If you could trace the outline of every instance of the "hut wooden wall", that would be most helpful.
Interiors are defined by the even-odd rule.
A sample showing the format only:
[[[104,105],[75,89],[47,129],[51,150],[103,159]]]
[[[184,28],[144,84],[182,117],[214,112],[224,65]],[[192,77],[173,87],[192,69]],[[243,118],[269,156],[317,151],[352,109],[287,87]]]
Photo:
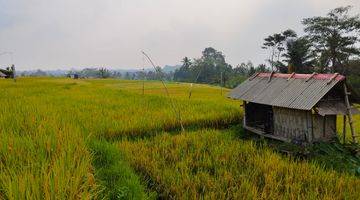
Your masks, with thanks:
[[[311,111],[296,110],[292,109],[285,108],[273,107],[274,119],[274,136],[291,139],[292,140],[306,141],[308,142],[312,141],[312,115]]]
[[[313,137],[314,135],[313,141],[327,141],[331,140],[336,137],[337,137],[336,132],[336,116],[334,115],[327,115],[324,117],[316,114],[314,115],[313,116]]]

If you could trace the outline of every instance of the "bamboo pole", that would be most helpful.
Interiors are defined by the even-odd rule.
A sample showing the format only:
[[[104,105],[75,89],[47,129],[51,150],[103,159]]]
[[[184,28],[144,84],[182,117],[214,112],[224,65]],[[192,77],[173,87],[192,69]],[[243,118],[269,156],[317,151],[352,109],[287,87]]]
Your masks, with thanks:
[[[350,128],[353,142],[355,143],[357,142],[356,139],[355,133],[353,125],[353,120],[351,110],[351,108],[348,95],[350,94],[347,89],[347,87],[345,83],[343,84],[345,95],[345,102],[347,109],[348,113],[347,113],[348,115]]]

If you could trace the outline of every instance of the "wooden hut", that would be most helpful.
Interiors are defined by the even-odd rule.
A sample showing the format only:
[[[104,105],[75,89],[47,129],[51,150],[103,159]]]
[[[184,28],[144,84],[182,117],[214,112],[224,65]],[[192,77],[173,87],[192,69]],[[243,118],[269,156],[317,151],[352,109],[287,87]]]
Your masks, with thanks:
[[[319,141],[329,141],[337,137],[337,129],[336,125],[337,115],[344,115],[344,125],[347,117],[349,120],[354,142],[356,140],[354,130],[352,124],[352,115],[360,113],[352,104],[360,102],[358,97],[346,82],[345,76],[337,74],[303,74],[257,73],[248,79],[230,92],[229,97],[233,99],[243,100],[244,105],[244,116],[243,125],[246,130],[271,138],[289,142],[300,143],[311,143]]]
[[[6,74],[5,74],[0,71],[0,78],[6,78],[7,77]]]

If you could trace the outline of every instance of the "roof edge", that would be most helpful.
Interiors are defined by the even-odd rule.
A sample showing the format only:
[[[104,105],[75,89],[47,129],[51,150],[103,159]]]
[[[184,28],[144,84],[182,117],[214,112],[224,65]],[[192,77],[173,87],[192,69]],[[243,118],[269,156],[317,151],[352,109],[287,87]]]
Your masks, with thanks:
[[[335,74],[296,74],[298,73],[293,74],[275,73],[258,73],[257,76],[260,77],[271,77],[269,76],[276,78],[283,78],[287,79],[289,78],[302,79],[306,79],[311,78],[319,80],[329,80],[334,79],[340,81],[346,80],[345,79],[346,77],[342,75],[334,73]]]

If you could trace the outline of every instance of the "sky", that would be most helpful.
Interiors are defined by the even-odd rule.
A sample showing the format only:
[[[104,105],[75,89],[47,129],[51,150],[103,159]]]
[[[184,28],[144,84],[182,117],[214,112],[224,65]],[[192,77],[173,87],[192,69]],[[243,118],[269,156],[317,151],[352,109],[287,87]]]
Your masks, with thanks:
[[[268,51],[261,49],[264,37],[291,28],[301,35],[303,30],[301,23],[302,18],[324,15],[333,8],[340,6],[352,5],[354,14],[360,14],[360,0],[221,0],[216,1],[212,0],[30,0],[0,0],[0,67],[14,63],[18,70],[39,69],[49,70],[58,69],[79,69],[85,67],[106,67],[114,69],[137,69],[150,65],[144,61],[141,50],[147,52],[159,66],[180,64],[183,57],[198,58],[204,48],[211,46],[225,54],[227,62],[234,66],[243,62],[252,61],[255,65],[264,63],[268,56]],[[13,57],[8,54],[1,55],[1,52],[13,52]]]

